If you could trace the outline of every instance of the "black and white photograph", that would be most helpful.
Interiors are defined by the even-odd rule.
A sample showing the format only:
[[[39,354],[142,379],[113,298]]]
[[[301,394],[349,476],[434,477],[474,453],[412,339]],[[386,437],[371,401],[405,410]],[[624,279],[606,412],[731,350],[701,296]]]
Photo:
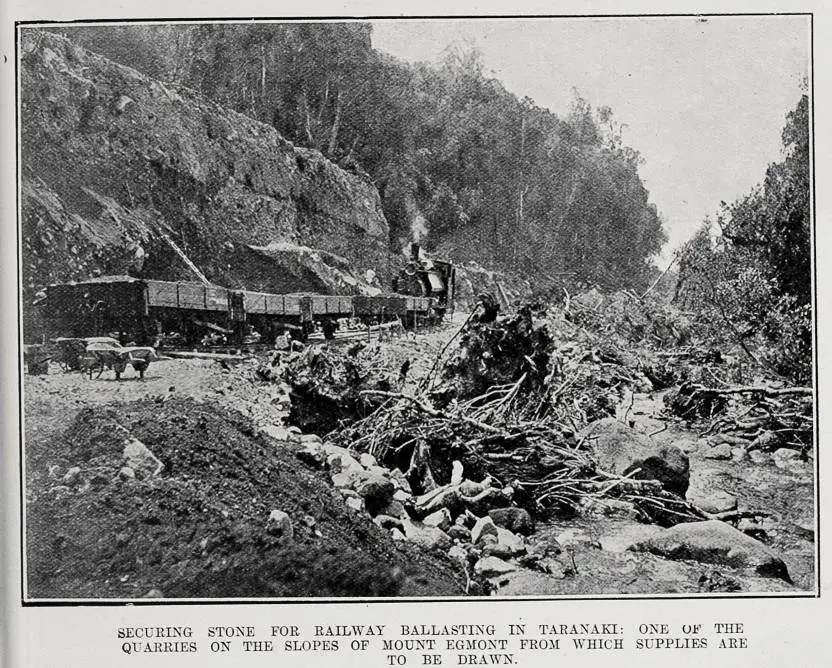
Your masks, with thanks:
[[[23,22],[16,26],[22,600],[27,604],[98,602],[369,600],[818,597],[812,16],[787,14],[151,20]]]

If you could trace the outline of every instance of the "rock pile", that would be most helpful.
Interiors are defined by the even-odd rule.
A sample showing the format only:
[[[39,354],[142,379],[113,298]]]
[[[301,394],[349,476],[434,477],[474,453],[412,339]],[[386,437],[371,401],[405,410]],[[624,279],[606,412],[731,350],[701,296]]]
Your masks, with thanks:
[[[452,559],[464,565],[468,572],[485,579],[517,569],[516,559],[527,553],[526,537],[534,531],[534,521],[528,511],[511,505],[514,490],[510,485],[500,486],[490,477],[478,482],[466,479],[440,486],[424,494],[416,495],[401,469],[391,469],[378,465],[374,457],[366,453],[359,456],[347,449],[313,435],[304,435],[296,456],[310,467],[326,470],[348,506],[360,513],[368,513],[376,525],[389,532],[394,539],[408,541],[426,551],[445,553]],[[461,466],[456,463],[455,470],[461,472]]]

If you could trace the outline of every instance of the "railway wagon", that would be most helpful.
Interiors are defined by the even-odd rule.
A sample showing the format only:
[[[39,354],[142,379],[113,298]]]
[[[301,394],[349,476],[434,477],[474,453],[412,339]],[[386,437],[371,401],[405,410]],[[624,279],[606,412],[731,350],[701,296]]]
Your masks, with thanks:
[[[426,297],[395,295],[361,296],[341,296],[294,294],[283,295],[226,288],[194,282],[175,282],[133,278],[128,276],[106,276],[73,283],[51,285],[47,289],[43,313],[48,335],[80,337],[119,333],[121,337],[142,345],[152,344],[162,333],[177,332],[186,343],[198,342],[207,331],[222,332],[230,341],[241,342],[251,327],[269,342],[286,328],[306,334],[312,331],[317,323],[347,317],[359,318],[365,322],[380,322],[400,318],[405,324],[433,316],[434,300]]]

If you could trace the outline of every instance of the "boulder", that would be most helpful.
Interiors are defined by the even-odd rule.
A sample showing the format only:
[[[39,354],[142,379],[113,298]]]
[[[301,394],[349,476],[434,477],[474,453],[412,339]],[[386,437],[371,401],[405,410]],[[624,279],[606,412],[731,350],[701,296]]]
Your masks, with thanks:
[[[134,438],[130,437],[125,442],[123,452],[123,458],[125,461],[125,465],[133,469],[138,478],[143,478],[157,476],[163,468],[162,462],[141,442]]]
[[[387,515],[379,514],[373,520],[374,523],[381,528],[388,529],[396,528],[400,530],[403,529],[403,523],[401,519]]]
[[[490,517],[485,517],[477,520],[471,531],[472,542],[475,544],[479,543],[485,536],[491,535],[496,538],[498,534],[497,526]]]
[[[269,516],[267,526],[267,532],[272,535],[279,537],[286,540],[292,540],[294,536],[293,524],[289,515],[285,512],[281,510],[272,510]]]
[[[486,556],[477,561],[473,569],[477,575],[487,578],[501,575],[515,571],[518,567],[494,556]]]
[[[675,445],[659,443],[612,418],[606,418],[592,423],[580,433],[580,438],[590,443],[596,460],[601,469],[613,474],[623,476],[630,475],[637,479],[659,481],[667,490],[684,496],[689,484],[689,458]]]
[[[435,527],[430,527],[415,523],[406,521],[404,524],[404,533],[408,541],[426,550],[433,551],[446,551],[452,546],[452,542],[449,536],[439,529]]]
[[[412,487],[402,471],[397,468],[394,468],[389,471],[388,476],[393,482],[397,489],[402,491],[408,495],[413,496]]]
[[[695,490],[693,491],[689,490],[686,499],[706,513],[714,514],[731,511],[737,509],[737,498],[729,493],[720,490],[708,491]]]
[[[77,466],[69,468],[62,478],[62,482],[67,485],[72,485],[76,484],[79,480],[81,475],[81,468]]]
[[[357,490],[357,488],[369,479],[370,475],[360,467],[356,469],[349,469],[335,474],[331,476],[333,484],[338,488],[348,488]]]
[[[131,467],[126,466],[119,469],[119,478],[124,481],[134,480],[136,476],[134,471]]]
[[[394,490],[393,500],[403,504],[409,504],[413,502],[413,498],[411,494],[401,489],[398,488]],[[394,483],[394,487],[396,484],[396,480],[390,480]]]
[[[728,460],[733,457],[731,445],[728,443],[721,443],[704,452],[704,458],[716,460]]]
[[[362,466],[368,469],[379,465],[375,457],[369,453],[363,453],[360,457],[359,462]]]
[[[358,496],[346,496],[346,502],[347,506],[352,509],[359,512],[363,512],[365,510],[365,506],[364,499]]]
[[[397,528],[391,528],[391,536],[394,540],[399,541],[403,541],[407,539],[403,532]]]
[[[441,508],[441,509],[431,514],[424,518],[423,523],[426,526],[431,526],[436,527],[445,532],[451,527],[452,520],[450,512],[447,508]]]
[[[371,514],[375,514],[390,504],[393,498],[393,494],[395,489],[393,483],[388,479],[379,475],[367,473],[365,479],[356,486],[356,490],[364,500],[367,509]]]
[[[773,451],[772,458],[775,466],[781,469],[790,469],[801,468],[803,463],[800,458],[800,453],[795,450],[787,448],[781,448]]]
[[[451,484],[453,485],[461,483],[463,479],[463,465],[458,461],[453,461],[452,466]]]
[[[468,560],[468,555],[464,548],[458,545],[454,545],[449,549],[448,554],[449,558],[462,564],[466,564]]]
[[[759,450],[750,450],[748,454],[752,462],[756,464],[767,464],[771,462],[772,458],[770,454],[766,452]]]
[[[394,497],[384,508],[380,509],[379,514],[401,519],[408,517],[408,515],[403,504],[395,498],[395,492]]]
[[[509,552],[511,556],[525,555],[526,547],[523,539],[512,532],[502,527],[497,527],[497,534],[498,544],[505,547]]]
[[[791,581],[785,564],[782,559],[762,543],[721,521],[711,520],[699,522],[683,523],[634,544],[630,549],[634,551],[649,552],[666,558],[690,560],[706,563],[719,564],[741,569],[750,569],[764,577],[780,578],[789,582]]]
[[[534,531],[535,525],[534,521],[529,512],[524,509],[515,507],[508,507],[489,510],[488,515],[497,527],[501,527],[515,533],[528,536]]]

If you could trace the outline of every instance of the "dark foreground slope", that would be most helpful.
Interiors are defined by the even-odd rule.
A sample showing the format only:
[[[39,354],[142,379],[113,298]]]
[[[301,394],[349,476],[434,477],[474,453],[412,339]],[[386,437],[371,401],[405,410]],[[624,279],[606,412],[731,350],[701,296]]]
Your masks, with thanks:
[[[398,596],[461,595],[463,574],[446,557],[426,555],[410,544],[396,542],[366,515],[349,508],[322,472],[312,471],[296,459],[293,446],[256,433],[251,422],[217,406],[186,400],[150,400],[83,409],[63,433],[33,435],[27,441],[27,517],[29,594],[34,597],[131,598],[160,594],[168,597]],[[141,466],[131,478],[123,476],[123,448],[128,434],[142,442],[165,465],[158,476],[143,476]],[[268,518],[274,509],[287,514],[293,526],[291,539]]]

